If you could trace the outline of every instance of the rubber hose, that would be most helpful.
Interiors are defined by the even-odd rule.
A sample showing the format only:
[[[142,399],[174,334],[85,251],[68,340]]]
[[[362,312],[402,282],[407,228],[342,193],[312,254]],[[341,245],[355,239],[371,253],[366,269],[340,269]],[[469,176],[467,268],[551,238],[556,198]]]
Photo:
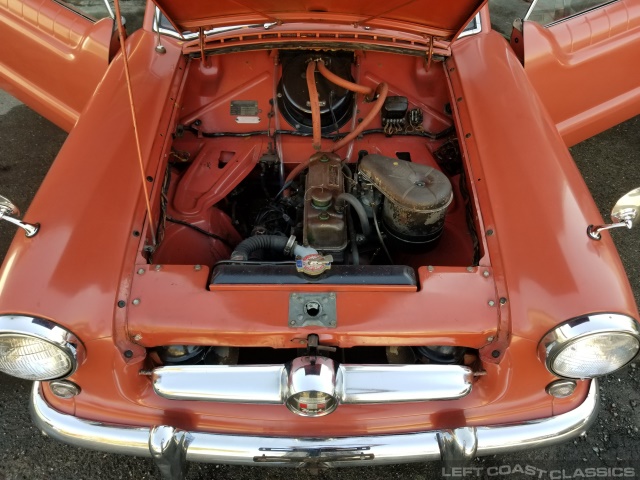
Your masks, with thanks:
[[[327,68],[322,60],[317,60],[317,70],[328,80],[332,83],[348,90],[370,96],[374,93],[374,89],[370,87],[354,83],[340,77],[332,72]]]
[[[288,237],[273,235],[257,235],[248,238],[239,243],[236,247],[231,256],[231,260],[236,260],[245,261],[249,259],[250,255],[256,251],[264,249],[274,251],[278,253],[283,254],[288,241]]]
[[[354,210],[358,216],[362,230],[364,235],[368,237],[371,232],[369,220],[363,205],[354,195],[347,193],[341,193],[336,199],[337,203],[341,202],[345,202],[352,206]]]
[[[345,146],[359,135],[373,120],[380,112],[388,94],[388,87],[386,83],[381,83],[378,88],[379,90],[379,96],[372,108],[362,121],[355,129],[342,139],[332,146],[331,152],[334,152]]]
[[[316,61],[310,61],[307,67],[306,74],[306,78],[310,99],[310,104],[312,116],[313,140],[313,148],[318,152],[321,148],[321,120],[320,103],[315,79]]]

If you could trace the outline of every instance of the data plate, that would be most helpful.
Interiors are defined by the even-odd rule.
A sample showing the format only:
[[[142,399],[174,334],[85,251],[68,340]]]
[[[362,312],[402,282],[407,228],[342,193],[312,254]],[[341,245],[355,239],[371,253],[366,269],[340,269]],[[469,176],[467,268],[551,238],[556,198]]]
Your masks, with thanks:
[[[315,293],[311,294],[303,293],[294,293],[290,294],[288,325],[293,328],[297,327],[318,326],[329,328],[335,328],[337,324],[336,294],[331,291],[326,293]]]
[[[260,112],[258,106],[258,101],[246,100],[236,100],[230,102],[230,114],[236,116],[257,116]]]

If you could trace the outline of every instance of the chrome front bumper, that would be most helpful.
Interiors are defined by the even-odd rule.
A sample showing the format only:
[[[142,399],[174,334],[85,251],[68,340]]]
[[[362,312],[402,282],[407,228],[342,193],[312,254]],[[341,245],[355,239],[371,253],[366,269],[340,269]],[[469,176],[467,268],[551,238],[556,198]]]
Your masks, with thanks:
[[[455,465],[475,457],[557,444],[578,436],[587,430],[596,417],[599,403],[598,383],[593,379],[588,394],[582,404],[567,413],[539,420],[500,426],[466,427],[450,430],[438,430],[406,434],[367,436],[336,438],[297,438],[250,436],[181,431],[170,426],[142,427],[104,424],[78,418],[59,412],[50,406],[41,394],[39,382],[35,382],[31,400],[31,413],[36,426],[50,437],[74,446],[107,452],[153,458],[166,479],[181,479],[184,472],[186,461],[227,464],[312,467],[362,466],[443,460],[446,465]]]

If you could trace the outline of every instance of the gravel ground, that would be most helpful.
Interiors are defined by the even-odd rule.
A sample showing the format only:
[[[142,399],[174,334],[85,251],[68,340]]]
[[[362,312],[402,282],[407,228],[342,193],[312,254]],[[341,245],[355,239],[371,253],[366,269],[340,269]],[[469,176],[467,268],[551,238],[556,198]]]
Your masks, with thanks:
[[[637,364],[602,379],[602,410],[595,426],[583,437],[562,446],[478,459],[470,466],[480,469],[468,472],[467,477],[496,478],[554,478],[543,470],[565,469],[565,478],[590,476],[589,468],[605,469],[599,477],[606,478],[623,475],[627,478],[640,477],[640,388]],[[32,426],[27,407],[31,383],[0,375],[0,479],[137,479],[156,478],[156,472],[151,460],[116,456],[69,447],[44,437]],[[66,137],[65,133],[0,90],[0,143],[3,147],[0,163],[0,193],[10,198],[25,210]],[[636,117],[570,149],[605,218],[610,208],[621,195],[640,185],[640,117]],[[191,464],[188,479],[289,479],[323,478],[327,479],[400,478],[419,480],[442,477],[441,464],[435,463],[372,468],[323,471],[317,476],[305,471]],[[614,231],[613,235],[620,252],[637,299],[640,302],[640,267],[637,262],[640,249],[640,232]],[[4,222],[0,227],[0,260],[16,230]],[[535,468],[532,475],[516,473],[527,466]],[[635,469],[621,473],[613,467]],[[554,232],[539,232],[540,236]],[[492,475],[494,471],[505,475]]]

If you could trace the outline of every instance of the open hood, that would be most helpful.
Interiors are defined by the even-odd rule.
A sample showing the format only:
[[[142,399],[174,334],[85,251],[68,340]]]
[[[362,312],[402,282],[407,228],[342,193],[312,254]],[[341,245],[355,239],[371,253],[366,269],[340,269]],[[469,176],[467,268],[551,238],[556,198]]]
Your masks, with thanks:
[[[224,27],[273,23],[338,24],[409,32],[436,36],[444,40],[452,40],[470,21],[487,0],[321,0],[216,0],[154,0],[162,12],[179,31],[197,31],[201,28],[207,29]]]

